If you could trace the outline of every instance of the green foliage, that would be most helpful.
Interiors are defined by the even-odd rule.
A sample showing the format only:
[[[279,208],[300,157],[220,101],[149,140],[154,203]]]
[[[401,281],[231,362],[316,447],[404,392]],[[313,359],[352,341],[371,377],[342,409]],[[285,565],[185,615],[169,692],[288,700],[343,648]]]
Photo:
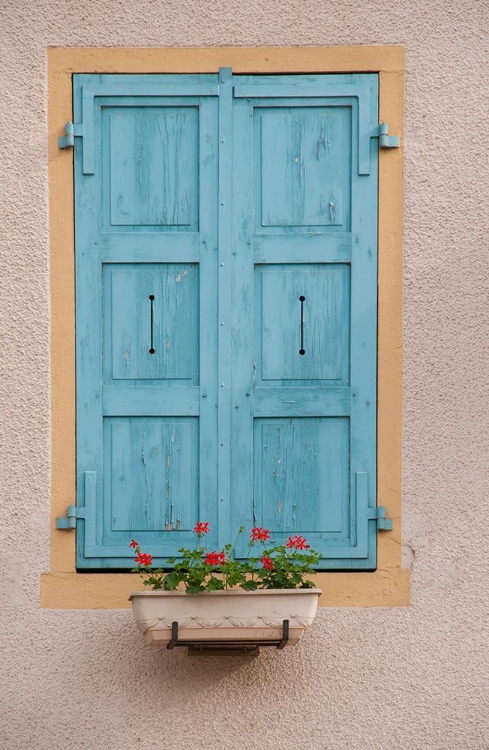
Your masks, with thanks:
[[[258,527],[251,530],[247,559],[238,561],[234,556],[235,546],[245,527],[240,527],[234,543],[226,544],[222,552],[208,551],[200,542],[209,529],[208,522],[199,522],[194,530],[198,536],[194,549],[180,548],[181,557],[168,559],[173,568],[170,572],[151,568],[153,556],[141,552],[138,543],[132,540],[130,545],[137,552],[135,572],[139,573],[143,579],[143,584],[155,590],[163,589],[169,591],[183,589],[190,594],[197,594],[206,591],[216,591],[238,587],[250,592],[260,589],[293,589],[314,587],[314,583],[305,577],[314,573],[313,566],[319,564],[320,554],[311,549],[304,538],[296,535],[288,538],[286,543],[271,543],[268,530]]]

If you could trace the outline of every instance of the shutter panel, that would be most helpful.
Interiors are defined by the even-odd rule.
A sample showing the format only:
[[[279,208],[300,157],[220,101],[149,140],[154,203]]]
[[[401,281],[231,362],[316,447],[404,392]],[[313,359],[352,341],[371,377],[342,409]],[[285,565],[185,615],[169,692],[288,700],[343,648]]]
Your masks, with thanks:
[[[234,268],[233,392],[232,437],[233,516],[246,526],[259,525],[269,528],[275,540],[291,534],[303,534],[322,555],[321,569],[373,569],[376,564],[376,529],[367,517],[367,508],[376,502],[377,152],[369,137],[377,124],[377,75],[349,76],[235,77],[233,186]],[[250,309],[254,310],[254,325],[250,325]]]
[[[75,152],[77,317],[77,446],[78,504],[85,506],[86,522],[77,522],[77,567],[128,567],[133,554],[127,546],[133,536],[159,560],[177,553],[179,547],[193,543],[192,528],[198,518],[206,518],[217,535],[216,510],[217,422],[215,400],[217,338],[216,333],[217,158],[218,76],[75,76],[75,120],[83,122],[83,140]]]

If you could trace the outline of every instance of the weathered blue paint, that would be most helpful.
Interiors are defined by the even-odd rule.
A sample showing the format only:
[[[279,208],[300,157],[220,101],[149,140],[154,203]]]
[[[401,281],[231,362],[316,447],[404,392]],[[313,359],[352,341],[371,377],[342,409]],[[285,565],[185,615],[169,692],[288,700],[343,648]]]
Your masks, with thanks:
[[[130,537],[134,537],[161,562],[195,540],[191,529],[199,517],[210,521],[214,536],[209,543],[217,545],[217,411],[215,407],[217,372],[217,297],[218,91],[217,76],[75,76],[75,122],[82,121],[84,138],[75,142],[77,323],[77,504],[85,507],[86,521],[77,522],[77,565],[81,568],[118,568],[131,566]]]
[[[199,511],[198,502],[198,417],[131,417],[127,418],[109,417],[104,420],[104,466],[108,469],[104,473],[104,527],[112,532],[139,533],[144,531],[179,530],[188,532],[192,529]]]
[[[282,385],[320,385],[322,381],[348,382],[349,373],[350,327],[350,266],[343,264],[297,265],[262,264],[256,267],[256,358],[258,362],[257,377],[264,381],[282,381]],[[301,339],[304,346],[305,355],[299,357]]]
[[[219,220],[217,255],[218,255],[218,317],[216,322],[218,330],[217,373],[218,446],[218,490],[216,499],[218,514],[218,545],[221,549],[230,539],[232,531],[231,527],[230,504],[231,493],[230,458],[231,427],[230,420],[232,368],[231,351],[232,328],[231,323],[232,296],[231,278],[232,210],[231,200],[232,192],[232,73],[230,68],[222,68],[219,72],[220,95],[219,100],[219,177],[218,198]]]
[[[196,107],[120,107],[108,108],[110,114],[104,118],[108,131],[107,140],[110,144],[110,226],[151,227],[165,227],[169,231],[177,231],[177,227],[184,227],[186,231],[196,231],[198,226],[198,144],[199,114]],[[125,144],[125,149],[121,150],[120,144]]]
[[[375,76],[370,75],[371,81],[367,79],[368,74],[349,76],[350,80],[346,81],[347,76],[284,76],[280,77],[267,76],[259,77],[249,84],[235,86],[234,95],[239,98],[270,100],[275,99],[298,99],[305,104],[309,101],[314,107],[314,100],[327,99],[329,108],[337,106],[349,106],[355,114],[357,143],[356,154],[356,162],[358,166],[358,174],[365,175],[370,174],[370,139],[373,126],[377,126],[377,115],[372,123],[371,116],[372,81]]]
[[[323,555],[322,569],[373,569],[376,563],[376,527],[389,522],[374,514],[376,502],[377,145],[372,136],[377,126],[378,91],[376,75],[234,77],[228,68],[213,76],[75,76],[75,122],[81,122],[84,138],[75,140],[77,316],[77,504],[85,507],[85,519],[77,523],[77,566],[116,569],[132,565],[128,543],[133,535],[160,563],[193,541],[191,529],[198,519],[211,522],[209,545],[220,549],[241,524],[267,526],[275,538],[303,533]],[[237,553],[247,553],[245,541]]]
[[[377,123],[377,76],[323,76],[235,77],[233,145],[233,226],[234,232],[233,315],[233,393],[231,473],[233,481],[233,518],[248,526],[252,523],[270,528],[274,539],[297,533],[305,535],[313,546],[322,551],[322,569],[373,569],[376,564],[376,528],[367,512],[376,500],[376,424],[377,152],[370,136]],[[250,309],[255,310],[253,327],[247,323]]]
[[[180,263],[124,264],[103,264],[104,316],[104,373],[106,381],[134,380],[182,382],[197,385],[199,372],[199,269],[196,265]],[[150,354],[151,346],[151,328],[153,332],[154,351]]]

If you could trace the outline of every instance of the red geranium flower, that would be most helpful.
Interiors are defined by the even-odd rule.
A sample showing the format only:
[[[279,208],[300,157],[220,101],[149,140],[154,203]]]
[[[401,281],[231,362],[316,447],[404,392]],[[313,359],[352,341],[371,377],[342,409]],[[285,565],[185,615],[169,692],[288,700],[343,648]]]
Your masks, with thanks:
[[[310,548],[310,544],[306,544],[306,540],[303,536],[295,535],[294,537],[289,537],[285,547],[292,549],[292,548],[300,550],[305,550]]]
[[[130,547],[135,549],[136,548],[139,546],[138,542],[136,540],[132,539],[129,545]]]
[[[209,522],[198,522],[194,528],[194,532],[200,535],[205,533],[206,535],[209,531]]]
[[[215,550],[206,554],[204,562],[207,565],[212,566],[223,565],[226,561],[224,552],[218,553]]]
[[[151,565],[153,561],[153,558],[151,554],[141,553],[143,552],[138,552],[137,556],[135,559],[136,564],[145,567],[147,567]]]
[[[273,570],[274,566],[273,561],[269,556],[264,556],[261,560],[262,565],[264,569],[269,570]]]
[[[252,541],[266,541],[270,539],[270,535],[268,530],[261,527],[256,527],[251,530],[250,537]]]

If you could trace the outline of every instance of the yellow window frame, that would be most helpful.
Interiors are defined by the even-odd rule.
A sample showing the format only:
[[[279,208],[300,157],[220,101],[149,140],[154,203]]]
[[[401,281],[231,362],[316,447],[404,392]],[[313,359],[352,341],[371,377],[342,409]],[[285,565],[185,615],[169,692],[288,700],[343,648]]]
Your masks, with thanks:
[[[379,160],[379,286],[378,311],[378,504],[386,507],[388,517],[394,519],[394,531],[378,535],[378,566],[375,572],[331,572],[315,574],[316,585],[324,591],[319,606],[405,606],[410,604],[410,571],[401,567],[402,413],[402,204],[403,200],[402,145],[404,83],[404,48],[399,46],[344,46],[338,47],[208,48],[137,49],[127,48],[52,48],[48,49],[48,129],[51,290],[51,415],[52,419],[51,534],[50,572],[41,576],[41,605],[48,608],[101,609],[129,607],[128,596],[131,591],[143,587],[138,577],[129,573],[77,573],[75,566],[75,531],[56,531],[55,518],[65,514],[67,506],[75,503],[75,337],[73,155],[71,150],[59,151],[57,142],[66,122],[72,120],[72,74],[77,73],[217,73],[220,67],[231,67],[235,73],[350,73],[379,72],[380,122],[387,121],[390,133],[401,136],[401,148],[382,151]]]

